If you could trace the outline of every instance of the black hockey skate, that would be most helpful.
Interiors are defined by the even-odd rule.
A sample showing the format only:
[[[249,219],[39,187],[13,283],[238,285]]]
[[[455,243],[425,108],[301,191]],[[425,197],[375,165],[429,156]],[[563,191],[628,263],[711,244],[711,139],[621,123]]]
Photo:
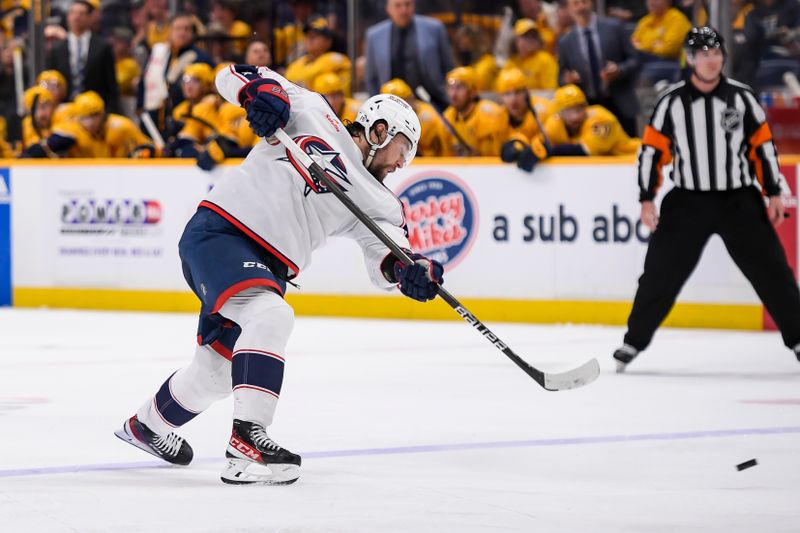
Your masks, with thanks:
[[[638,355],[639,351],[635,348],[627,344],[624,344],[614,352],[613,357],[616,361],[617,366],[616,371],[618,373],[623,373],[628,365]]]
[[[123,427],[114,433],[118,438],[170,463],[184,466],[189,464],[193,457],[193,451],[190,445],[181,437],[173,432],[165,436],[158,435],[138,420],[137,416],[133,416],[123,424]]]
[[[221,475],[221,480],[228,484],[252,484],[285,485],[293,483],[299,478],[300,474],[301,457],[281,447],[269,438],[264,427],[257,423],[238,420],[234,420],[232,434],[226,452],[228,463]]]

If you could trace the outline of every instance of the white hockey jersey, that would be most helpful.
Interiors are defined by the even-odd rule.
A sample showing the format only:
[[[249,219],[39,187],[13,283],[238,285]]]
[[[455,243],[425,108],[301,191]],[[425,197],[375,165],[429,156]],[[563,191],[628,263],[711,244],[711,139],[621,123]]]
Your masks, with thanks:
[[[251,151],[244,162],[213,188],[201,205],[215,211],[259,243],[288,267],[291,279],[310,263],[312,251],[324,245],[328,236],[345,236],[355,239],[362,248],[370,278],[376,286],[387,289],[393,286],[381,273],[380,264],[390,252],[324,185],[313,178],[280,143],[262,140]],[[217,73],[216,84],[220,95],[235,105],[239,105],[238,94],[245,84],[258,76],[276,80],[285,88],[291,103],[290,119],[284,130],[340,185],[365,214],[372,218],[399,246],[409,249],[402,206],[393,192],[370,174],[363,165],[361,152],[341,122],[321,95],[297,86],[266,67],[259,67],[257,73],[232,66]]]

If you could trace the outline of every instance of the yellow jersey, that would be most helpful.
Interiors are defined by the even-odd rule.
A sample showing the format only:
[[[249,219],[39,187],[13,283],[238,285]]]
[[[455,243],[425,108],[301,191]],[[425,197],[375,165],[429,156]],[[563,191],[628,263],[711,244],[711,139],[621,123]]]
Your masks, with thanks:
[[[544,50],[541,50],[525,58],[516,55],[512,56],[507,62],[503,69],[517,68],[522,71],[526,79],[526,87],[530,89],[549,90],[558,88],[558,64],[553,55]]]
[[[681,57],[683,41],[692,25],[688,18],[676,8],[669,8],[662,16],[657,18],[649,14],[640,19],[631,37],[631,41],[636,48],[644,52],[659,56],[666,59],[677,60]]]
[[[637,152],[641,145],[640,139],[629,137],[622,128],[616,117],[602,106],[595,105],[587,108],[587,117],[575,136],[570,136],[560,115],[555,114],[550,117],[545,124],[545,130],[548,140],[553,147],[564,144],[580,144],[588,155],[595,156],[632,154]]]
[[[487,53],[481,57],[470,66],[475,70],[477,86],[478,91],[492,91],[498,71],[498,67],[494,57],[492,54]]]
[[[173,109],[173,119],[181,125],[176,137],[192,140],[200,144],[204,144],[213,136],[218,133],[219,116],[218,118],[219,98],[215,95],[206,95],[196,105],[185,100]]]
[[[293,62],[299,57],[304,49],[304,39],[305,35],[300,24],[289,24],[281,28],[276,28],[273,32],[274,40],[273,61],[276,65],[280,65]]]
[[[55,110],[53,114],[51,124],[54,125],[64,122],[72,120],[74,118],[74,108],[72,102],[66,102],[58,105]]]
[[[452,105],[445,110],[444,116],[456,131],[469,148],[464,147],[457,137],[448,131],[445,148],[445,155],[462,155],[499,156],[502,144],[505,139],[505,111],[501,106],[489,100],[479,99],[475,103],[470,112],[465,116],[460,116]]]
[[[342,108],[337,115],[339,119],[343,122],[347,121],[354,122],[357,116],[359,110],[361,106],[362,102],[351,98],[346,97],[343,104]]]
[[[137,89],[136,85],[141,73],[141,69],[135,59],[129,57],[118,60],[115,64],[115,72],[120,96],[135,96]]]
[[[543,136],[534,116],[530,111],[526,111],[525,115],[521,123],[514,121],[506,109],[505,112],[505,119],[507,128],[505,140],[517,139],[527,143],[531,142],[535,137],[543,141]],[[544,98],[536,96],[530,96],[529,99],[530,104],[536,112],[540,122],[544,127],[548,120],[551,112],[551,102]]]
[[[253,32],[250,25],[240,20],[235,20],[233,23],[229,32],[230,37],[234,38],[233,47],[234,52],[239,55],[244,54],[247,46],[247,40],[252,36]]]
[[[29,115],[23,118],[22,123],[22,144],[23,150],[28,147],[38,143],[50,136],[50,127],[38,130],[33,126],[33,118]]]
[[[351,63],[348,57],[342,54],[335,52],[327,52],[314,59],[310,59],[308,55],[304,55],[289,65],[284,76],[290,81],[309,89],[313,88],[315,78],[320,75],[331,72],[337,74],[341,78],[344,85],[344,92],[347,96],[351,94]]]
[[[72,139],[74,143],[66,156],[76,158],[114,158],[129,157],[137,146],[152,144],[152,142],[131,120],[124,116],[113,114],[108,114],[99,135],[92,135],[77,120],[60,123],[53,127],[53,134]]]
[[[421,127],[421,133],[418,145],[417,155],[424,157],[439,157],[445,154],[447,139],[449,133],[446,128],[439,115],[431,105],[425,102],[417,101],[415,106],[415,111],[420,121]]]
[[[171,30],[169,22],[167,22],[160,24],[156,21],[151,21],[147,23],[146,36],[146,40],[148,48],[152,49],[153,45],[162,42],[168,42]]]

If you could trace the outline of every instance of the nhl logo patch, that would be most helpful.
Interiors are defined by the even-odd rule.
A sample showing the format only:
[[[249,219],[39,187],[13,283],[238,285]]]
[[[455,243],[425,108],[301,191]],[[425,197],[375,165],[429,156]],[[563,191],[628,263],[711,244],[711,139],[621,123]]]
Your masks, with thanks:
[[[734,108],[727,108],[722,112],[721,121],[721,126],[725,132],[732,132],[741,127],[743,114],[742,112]]]

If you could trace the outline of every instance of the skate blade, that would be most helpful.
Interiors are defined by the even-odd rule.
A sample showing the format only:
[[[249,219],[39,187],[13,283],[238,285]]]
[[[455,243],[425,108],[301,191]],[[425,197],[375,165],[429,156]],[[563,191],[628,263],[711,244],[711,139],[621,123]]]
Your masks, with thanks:
[[[260,484],[263,485],[288,485],[296,482],[300,475],[300,467],[293,464],[271,464],[267,465],[243,459],[228,459],[228,463],[220,476],[221,481],[227,484],[242,485]]]
[[[622,362],[617,360],[616,363],[616,373],[620,374],[624,373],[627,366],[627,363]]]
[[[132,433],[129,427],[129,423],[126,421],[122,428],[114,432],[115,436],[116,436],[123,441],[128,443],[169,464],[177,466],[186,466],[168,461],[162,456],[153,451],[150,447],[136,438]]]

